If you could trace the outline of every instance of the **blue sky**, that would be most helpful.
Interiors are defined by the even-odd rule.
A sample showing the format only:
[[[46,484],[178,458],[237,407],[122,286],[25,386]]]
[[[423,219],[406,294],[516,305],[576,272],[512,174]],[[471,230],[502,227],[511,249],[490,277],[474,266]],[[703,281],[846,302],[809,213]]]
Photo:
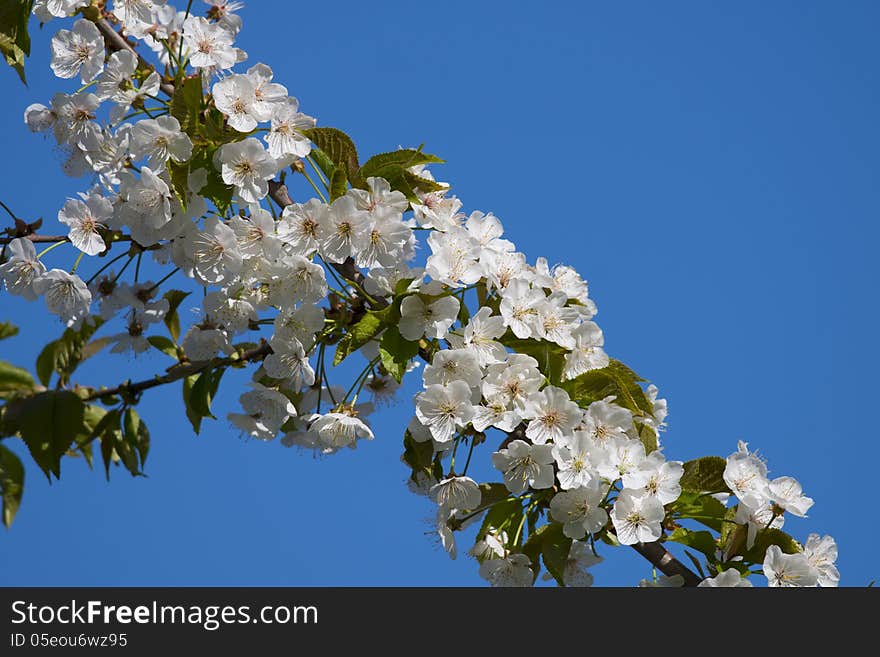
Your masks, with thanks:
[[[808,519],[789,519],[785,528],[802,541],[811,530],[837,537],[843,585],[864,585],[877,576],[873,512],[879,450],[876,430],[877,310],[880,128],[880,42],[875,38],[880,8],[873,2],[479,3],[368,3],[300,4],[263,0],[246,7],[240,44],[254,61],[265,61],[319,124],[345,129],[365,155],[420,143],[449,162],[435,172],[452,183],[466,210],[492,211],[505,222],[508,237],[530,256],[573,265],[589,280],[609,352],[658,385],[670,405],[667,456],[684,460],[706,454],[729,455],[741,438],[766,456],[773,476],[794,475],[816,501]],[[175,386],[152,391],[139,406],[154,439],[145,479],[116,471],[110,484],[80,461],[66,461],[61,482],[51,484],[30,466],[24,502],[12,530],[0,536],[1,585],[480,585],[474,561],[450,561],[429,534],[430,504],[405,490],[400,441],[416,382],[412,380],[397,404],[372,416],[376,441],[328,459],[241,439],[225,421],[206,423],[201,437],[193,437]],[[66,87],[48,69],[48,41],[58,24],[35,30],[28,89],[7,69],[0,71],[5,157],[0,163],[0,197],[22,217],[53,219],[64,200],[86,184],[62,176],[51,143],[27,132],[20,118],[24,107]],[[1,316],[22,326],[20,337],[0,343],[0,358],[31,366],[41,345],[62,331],[41,307],[3,294]],[[168,362],[157,356],[100,358],[80,369],[82,381],[108,383],[162,370]],[[595,573],[597,585],[632,585],[651,571],[632,551],[608,549]],[[222,384],[216,410],[233,411],[243,378],[227,377]],[[59,248],[53,266],[69,267],[74,257]]]

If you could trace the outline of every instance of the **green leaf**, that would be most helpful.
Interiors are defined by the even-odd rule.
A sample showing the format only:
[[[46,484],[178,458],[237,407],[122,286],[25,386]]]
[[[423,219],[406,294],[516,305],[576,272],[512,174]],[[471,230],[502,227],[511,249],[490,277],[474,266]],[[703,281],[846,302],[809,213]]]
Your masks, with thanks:
[[[228,143],[236,142],[242,139],[244,135],[236,130],[228,126],[226,119],[222,112],[214,108],[209,108],[205,114],[205,118],[198,127],[208,141],[218,145],[222,145]]]
[[[405,195],[410,202],[417,203],[422,202],[415,191],[430,192],[447,189],[447,187],[429,179],[417,175],[411,172],[399,165],[393,164],[382,168],[379,172],[371,174],[385,179],[389,184],[392,190],[399,191]]]
[[[94,404],[90,404],[85,407],[83,420],[84,428],[84,432],[76,436],[75,441],[76,448],[85,458],[90,468],[93,466],[92,459],[92,443],[98,436],[98,428],[102,427],[107,418],[108,412],[100,406]]]
[[[54,341],[47,344],[41,351],[37,358],[35,367],[38,378],[44,386],[48,386],[52,375],[55,370],[55,365],[57,358],[57,353],[59,349],[59,341]]]
[[[84,423],[85,415],[85,403],[74,393],[62,390],[42,392],[30,397],[11,400],[8,405],[5,421],[13,425],[26,444],[34,460],[50,480],[50,474],[60,477],[60,460],[77,437],[88,430]]]
[[[692,519],[716,531],[721,532],[728,509],[722,503],[710,495],[685,490],[677,500],[668,506],[676,513],[678,518],[685,519]]]
[[[707,456],[689,461],[683,464],[684,472],[680,481],[681,489],[701,493],[731,493],[722,476],[726,467],[726,459],[716,456]]]
[[[520,523],[523,518],[523,513],[522,502],[520,498],[511,498],[502,500],[489,508],[477,536],[478,541],[490,533],[496,533],[502,529],[506,529],[509,537],[513,538]],[[522,539],[522,533],[520,533],[520,542]]]
[[[150,336],[146,338],[150,345],[174,359],[178,361],[178,349],[174,342],[168,338],[163,336]]]
[[[189,162],[179,163],[169,159],[166,167],[170,175],[172,187],[183,209],[186,210],[189,187],[188,181],[189,171]]]
[[[404,435],[404,453],[402,457],[403,462],[410,467],[412,471],[411,480],[417,482],[416,473],[421,472],[430,475],[432,469],[434,454],[433,444],[430,440],[423,442],[416,442],[408,430]]]
[[[103,319],[93,316],[78,330],[66,329],[60,338],[47,344],[38,356],[36,364],[37,375],[44,386],[48,386],[53,372],[57,373],[61,384],[66,385],[74,372],[81,362],[97,352],[95,345],[89,346],[89,342],[95,333],[104,323]],[[104,342],[97,345],[102,347]]]
[[[0,322],[0,340],[15,336],[19,333],[19,328],[16,326],[8,322]]]
[[[444,163],[441,158],[418,150],[410,149],[399,149],[399,150],[378,154],[370,158],[360,169],[359,173],[361,178],[365,180],[370,177],[387,178],[388,170],[406,169],[414,166],[433,163]]]
[[[494,483],[487,483],[479,484],[479,488],[481,493],[481,497],[480,506],[485,508],[512,495],[503,483],[492,482]]]
[[[198,193],[212,202],[221,214],[225,214],[231,205],[234,191],[233,186],[226,184],[213,164],[213,156],[217,149],[216,147],[202,147],[194,150],[193,156],[189,163],[190,171],[194,172],[203,168],[207,173],[207,182]]]
[[[123,440],[121,426],[122,414],[119,409],[112,409],[105,414],[94,428],[92,432],[92,438],[98,438],[100,442],[102,458],[105,470],[105,475],[108,482],[110,479],[110,468],[111,464],[120,459],[117,446],[124,442]]]
[[[639,384],[645,381],[628,367],[619,361],[612,359],[609,364],[604,368],[589,371],[573,379],[562,383],[561,387],[568,391],[570,396],[582,407],[586,407],[591,403],[612,395],[616,398],[615,403],[628,409],[637,415],[653,415],[653,405],[647,397]]]
[[[741,554],[746,545],[748,534],[748,526],[737,524],[734,520],[737,514],[738,504],[727,509],[723,521],[720,533],[719,544],[730,557]]]
[[[125,440],[138,454],[142,470],[148,454],[150,445],[150,435],[146,425],[142,420],[137,412],[134,408],[129,407],[126,410],[123,423],[123,435]]]
[[[347,177],[345,169],[341,167],[334,170],[330,179],[330,200],[331,202],[345,195],[348,186],[347,183]]]
[[[111,461],[110,457],[113,452],[113,447],[116,442],[116,436],[120,431],[121,412],[117,409],[113,409],[104,413],[96,423],[92,424],[103,409],[93,405],[86,408],[86,426],[91,425],[92,429],[89,434],[78,437],[77,443],[81,450],[91,447],[91,443],[97,438],[100,442],[107,480],[109,481],[109,468]],[[92,459],[89,457],[90,465]]]
[[[692,530],[682,527],[678,527],[672,533],[667,536],[667,540],[675,542],[692,548],[700,552],[706,556],[710,564],[716,561],[715,553],[718,546],[713,536],[709,531],[703,530]]]
[[[506,346],[518,353],[529,355],[537,360],[541,371],[553,385],[560,385],[566,351],[563,347],[545,340],[525,339],[517,338],[509,331],[499,340]],[[578,401],[573,395],[573,401]],[[561,387],[568,389],[565,385]]]
[[[385,330],[380,341],[379,352],[382,365],[397,382],[400,383],[406,371],[407,363],[418,354],[418,342],[408,341],[401,336],[396,326],[390,326]]]
[[[353,185],[357,186],[359,166],[357,150],[351,138],[341,130],[329,127],[314,127],[302,132],[323,152],[336,167],[344,170],[348,179]]]
[[[554,578],[559,586],[565,586],[564,575],[571,546],[573,540],[563,534],[563,524],[556,522],[543,525],[531,534],[523,547],[523,552],[532,560],[534,576],[537,577],[539,566],[536,555],[540,554],[547,570]]]
[[[196,374],[187,377],[183,379],[182,393],[186,415],[192,426],[195,433],[198,435],[200,431],[202,416],[193,409],[190,402],[193,386],[200,376]]]
[[[745,553],[744,559],[753,563],[763,563],[766,551],[770,546],[774,545],[779,546],[784,553],[789,554],[794,554],[802,551],[800,544],[784,531],[774,528],[767,528],[758,532],[753,547]]]
[[[122,434],[114,433],[113,435],[115,439],[114,446],[115,452],[119,459],[132,476],[136,476],[141,474],[138,465],[138,457],[135,448],[124,438]]]
[[[339,364],[350,354],[363,346],[396,319],[396,309],[393,304],[381,310],[366,312],[359,322],[348,328],[346,333],[338,343],[334,357],[333,363],[334,367]]]
[[[310,154],[310,156],[325,175],[328,180],[331,179],[334,172],[337,168],[329,157],[321,149],[313,149]]]
[[[178,290],[169,290],[163,296],[169,303],[169,307],[164,317],[164,321],[174,343],[177,343],[180,333],[180,329],[178,309],[182,301],[191,293]]]
[[[23,493],[25,472],[22,463],[15,453],[0,444],[0,496],[2,496],[2,523],[9,529],[20,505]]]
[[[29,373],[25,370],[12,365],[5,361],[0,361],[0,398],[5,399],[17,394],[30,392],[34,389],[35,383]]]
[[[199,116],[202,109],[203,91],[201,74],[184,79],[176,88],[171,100],[170,111],[171,115],[179,121],[182,131],[194,136],[200,124]]]
[[[189,384],[189,380],[194,377],[187,377],[184,384],[184,399],[187,411],[187,415],[196,433],[200,432],[201,419],[205,417],[216,419],[211,410],[211,403],[218,389],[220,381],[226,368],[205,371],[199,375]]]
[[[399,302],[400,298],[407,296],[413,293],[408,291],[409,286],[411,285],[414,279],[412,278],[405,278],[397,281],[394,288],[394,292],[395,302]]]
[[[34,0],[4,0],[0,5],[0,49],[7,63],[16,70],[22,82],[26,83],[24,68],[25,59],[30,53],[30,40],[28,32],[28,23]]]
[[[659,447],[656,430],[652,427],[644,423],[639,430],[639,438],[644,446],[647,454],[657,450]]]

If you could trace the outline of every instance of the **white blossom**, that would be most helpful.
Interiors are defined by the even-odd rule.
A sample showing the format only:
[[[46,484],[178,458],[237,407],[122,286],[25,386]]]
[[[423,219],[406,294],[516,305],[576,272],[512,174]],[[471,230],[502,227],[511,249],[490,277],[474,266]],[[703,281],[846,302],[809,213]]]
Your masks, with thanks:
[[[481,563],[479,570],[480,576],[485,579],[494,587],[532,587],[534,574],[531,569],[531,562],[526,555],[519,553],[514,553],[503,558],[486,560]]]
[[[191,158],[193,145],[189,137],[181,131],[179,121],[171,116],[162,116],[156,119],[148,119],[137,122],[131,130],[131,151],[134,158],[138,159],[146,157],[148,165],[156,172],[164,170],[166,162],[169,158],[177,162],[185,162]]]
[[[309,361],[308,357],[302,344],[297,339],[282,339],[275,336],[269,341],[273,351],[263,362],[263,366],[267,374],[273,378],[286,381],[295,392],[299,392],[304,386],[311,386],[315,381],[315,373]]]
[[[615,501],[611,514],[611,518],[619,541],[623,545],[630,545],[641,542],[646,543],[654,542],[660,538],[662,532],[661,523],[665,514],[663,506],[655,497],[640,492],[624,489],[620,493]]]
[[[304,131],[315,126],[315,119],[298,111],[298,101],[294,98],[289,98],[284,102],[273,104],[269,131],[264,138],[267,143],[270,154],[277,159],[287,155],[303,158],[311,152],[311,141],[305,136]]]
[[[245,414],[231,413],[226,416],[233,424],[246,433],[261,440],[273,440],[287,419],[296,415],[296,409],[290,400],[280,392],[252,381],[250,391],[243,393],[240,397],[240,402]]]
[[[808,562],[817,572],[817,582],[820,587],[837,587],[840,579],[840,574],[835,564],[838,554],[836,542],[831,536],[827,535],[822,537],[814,533],[809,535],[804,547],[804,553]]]
[[[511,281],[503,291],[499,308],[505,324],[519,339],[526,339],[538,334],[537,324],[538,320],[538,308],[540,303],[544,301],[546,295],[539,289],[531,288],[529,283],[521,279],[516,279]]]
[[[188,330],[181,343],[184,352],[190,360],[196,362],[209,360],[215,357],[219,351],[229,356],[235,352],[225,332],[210,325],[201,326],[195,325]]]
[[[592,453],[595,445],[589,435],[582,431],[574,431],[571,437],[565,439],[554,445],[553,452],[558,470],[557,475],[561,490],[567,490],[587,486],[593,481],[599,479],[599,474],[595,469]]]
[[[805,517],[808,510],[814,504],[813,499],[803,495],[801,484],[795,478],[786,476],[777,478],[769,482],[769,495],[775,504],[788,512],[801,517]]]
[[[537,490],[553,487],[554,475],[552,464],[554,460],[551,445],[530,445],[524,441],[516,439],[512,441],[507,447],[492,454],[492,465],[502,473],[505,484],[510,492],[517,494],[523,493],[530,488]]]
[[[274,177],[277,171],[277,163],[266,151],[257,139],[248,138],[238,142],[225,144],[215,153],[214,162],[220,171],[222,179],[226,184],[233,185],[238,196],[247,203],[257,203],[268,194],[268,180]]]
[[[460,307],[459,300],[451,296],[445,296],[433,301],[426,302],[418,295],[410,295],[403,298],[400,305],[401,317],[397,328],[406,340],[416,341],[424,337],[441,339],[445,337],[452,324],[456,321]]]
[[[237,56],[233,44],[233,34],[218,24],[211,24],[205,18],[191,16],[184,22],[183,43],[189,54],[189,62],[192,67],[212,69],[210,68],[228,69],[233,67],[236,62]]]
[[[749,452],[746,444],[741,442],[738,451],[728,457],[723,475],[724,481],[735,495],[745,504],[753,508],[759,508],[769,497],[769,484],[766,464],[754,454]]]
[[[100,74],[104,61],[104,40],[94,23],[85,19],[79,19],[74,24],[72,30],[59,30],[52,39],[51,44],[52,56],[51,67],[58,78],[72,78],[79,74],[83,84],[90,82]]]
[[[81,251],[92,256],[97,255],[105,250],[106,246],[103,239],[99,233],[99,229],[106,227],[106,222],[113,216],[113,207],[108,200],[96,194],[91,194],[83,200],[75,199],[68,199],[58,214],[59,221],[69,227],[68,236],[72,244]]]
[[[768,587],[817,587],[819,574],[818,570],[812,567],[805,553],[785,554],[779,546],[772,545],[766,550],[763,566],[763,571],[768,580]]]
[[[416,416],[421,423],[429,429],[434,440],[440,443],[447,443],[454,438],[456,428],[465,426],[470,420],[473,415],[473,408],[471,402],[471,390],[467,383],[457,380],[445,385],[434,384],[426,386],[425,390],[416,395]]]
[[[502,316],[492,316],[492,309],[483,306],[476,314],[471,317],[468,323],[464,328],[462,337],[451,333],[448,338],[453,347],[467,349],[475,355],[481,367],[505,361],[508,353],[504,345],[496,340],[504,334],[506,330]]]
[[[529,419],[526,436],[536,444],[545,444],[551,441],[557,442],[564,438],[569,436],[581,420],[582,413],[577,404],[571,401],[567,392],[559,387],[548,386],[542,390],[531,395],[526,401],[524,408],[523,417]]]
[[[228,125],[239,132],[251,132],[256,128],[259,122],[256,106],[257,102],[255,84],[249,76],[237,74],[225,78],[217,82],[212,89],[212,93],[216,107],[227,116]]]
[[[466,476],[452,476],[442,480],[431,488],[429,493],[432,500],[438,504],[461,510],[472,510],[480,507],[481,493],[476,481]]]
[[[330,206],[319,228],[319,249],[322,256],[331,263],[343,263],[347,258],[356,256],[358,252],[365,244],[366,233],[368,229],[366,213],[357,209],[352,198],[348,196],[343,196],[335,200]]]
[[[634,468],[629,468],[623,476],[623,485],[628,488],[637,489],[643,489],[647,494],[655,496],[663,505],[671,503],[678,499],[682,490],[679,483],[684,471],[682,463],[677,461],[666,461],[661,452],[655,450],[643,460]]]
[[[55,18],[61,18],[73,15],[76,9],[86,6],[90,4],[90,0],[34,0],[33,14],[37,16],[41,23],[46,23]]]
[[[698,585],[698,587],[754,587],[748,579],[743,577],[736,569],[731,568],[724,571],[715,577],[703,579]]]
[[[602,529],[608,521],[608,514],[600,505],[604,498],[606,489],[596,480],[592,480],[588,485],[559,492],[550,501],[550,514],[553,519],[563,524],[563,533],[568,537],[574,539],[581,539],[587,534],[592,534]]]
[[[565,358],[564,379],[573,379],[590,370],[604,368],[609,364],[610,360],[602,348],[604,341],[601,329],[594,322],[586,321],[570,332],[574,342],[571,351],[566,354]]]
[[[375,437],[371,430],[362,420],[347,413],[337,412],[332,412],[320,416],[313,420],[309,430],[317,435],[321,444],[335,450],[344,447],[354,448],[358,438],[365,438],[371,440]]]
[[[273,73],[270,67],[259,62],[247,71],[246,76],[251,82],[253,89],[254,100],[251,111],[256,119],[260,122],[269,121],[273,116],[277,107],[287,102],[288,96],[287,90],[283,85],[272,82]]]
[[[0,264],[0,275],[10,293],[20,296],[27,300],[35,300],[38,296],[34,283],[46,272],[46,268],[37,258],[37,254],[33,242],[26,238],[15,238],[9,242],[6,248],[6,261]]]
[[[197,281],[203,285],[218,284],[230,281],[241,271],[242,259],[234,231],[214,216],[208,216],[205,220],[205,228],[197,234],[192,244],[194,267],[193,273]]]
[[[70,327],[79,325],[89,312],[92,298],[91,293],[80,277],[59,269],[52,269],[35,280],[33,284],[33,289],[39,296],[44,296],[48,310],[52,313],[57,315]]]
[[[424,385],[438,384],[445,385],[454,381],[464,381],[471,388],[479,387],[482,376],[482,371],[476,358],[472,352],[462,349],[449,349],[436,352],[430,364],[426,366],[423,375]]]

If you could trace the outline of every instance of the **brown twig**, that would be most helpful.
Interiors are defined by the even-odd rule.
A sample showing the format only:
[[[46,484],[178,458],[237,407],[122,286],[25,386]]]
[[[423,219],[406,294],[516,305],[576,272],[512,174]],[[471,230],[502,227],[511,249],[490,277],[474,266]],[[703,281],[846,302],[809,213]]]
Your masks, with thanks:
[[[683,578],[685,586],[694,587],[698,585],[703,579],[676,558],[659,542],[651,543],[638,543],[631,546],[637,552],[654,565],[655,568],[667,576],[674,576],[679,575]]]
[[[22,237],[36,243],[51,243],[64,242],[69,240],[68,235],[44,235],[30,234]],[[116,242],[128,242],[132,241],[131,236],[125,235],[118,235],[108,243],[111,245]],[[6,245],[18,237],[13,236],[11,237],[0,237],[0,245]]]
[[[242,353],[237,357],[216,358],[205,361],[200,361],[172,367],[166,374],[137,382],[126,382],[112,388],[104,388],[96,390],[84,397],[84,401],[92,401],[102,397],[120,394],[138,395],[146,390],[173,382],[204,371],[232,365],[238,363],[260,360],[272,353],[270,345],[262,340],[260,345]]]
[[[141,66],[154,70],[156,68],[145,60],[127,40],[119,33],[114,28],[106,19],[101,18],[95,21],[95,25],[104,38],[108,50],[115,51],[127,50],[135,54],[140,62]],[[164,81],[160,83],[160,89],[169,96],[173,96],[175,89],[174,85]]]

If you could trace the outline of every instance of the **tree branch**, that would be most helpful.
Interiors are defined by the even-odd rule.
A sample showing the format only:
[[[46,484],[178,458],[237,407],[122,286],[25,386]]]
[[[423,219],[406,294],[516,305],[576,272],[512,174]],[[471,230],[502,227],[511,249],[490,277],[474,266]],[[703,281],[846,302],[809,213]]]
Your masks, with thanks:
[[[698,585],[703,579],[691,570],[676,558],[659,542],[651,543],[638,543],[631,546],[637,552],[650,562],[661,572],[667,576],[672,576],[679,575],[683,577],[685,586],[694,587]]]
[[[35,243],[54,243],[68,241],[68,235],[44,235],[28,234],[30,235],[21,236]],[[0,239],[0,245],[6,245],[15,239],[20,237],[5,237]]]
[[[640,543],[630,546],[652,564],[659,571],[668,576],[682,575],[685,586],[696,586],[702,581],[700,577],[676,558],[659,542],[652,543]],[[269,184],[269,195],[279,206],[283,208],[293,203],[286,185],[282,182],[271,180]],[[345,278],[356,281],[360,284],[363,280],[363,276],[354,265],[350,258],[346,263],[330,263],[333,268]],[[525,439],[525,425],[523,424],[510,432],[502,447],[517,439]]]
[[[173,382],[207,370],[255,360],[261,360],[273,352],[270,345],[262,339],[261,344],[254,348],[241,353],[238,357],[215,358],[210,360],[190,363],[185,365],[173,366],[166,374],[161,376],[157,375],[152,378],[133,383],[129,381],[112,388],[104,388],[96,390],[85,397],[83,401],[92,401],[108,395],[115,395],[123,393],[136,395],[146,390]]]
[[[95,21],[95,25],[104,38],[108,50],[115,51],[128,50],[136,55],[141,65],[155,71],[155,67],[145,60],[127,40],[119,33],[114,28],[106,19],[101,18]],[[173,96],[175,89],[174,85],[164,81],[160,83],[160,89],[169,96]]]
[[[55,243],[69,241],[68,235],[45,235],[29,234],[22,236],[0,237],[0,245],[7,245],[12,241],[21,237],[28,239],[34,243]],[[133,241],[130,235],[116,235],[107,245],[108,249],[113,243],[120,242],[129,242]],[[143,249],[150,250],[150,246]]]

